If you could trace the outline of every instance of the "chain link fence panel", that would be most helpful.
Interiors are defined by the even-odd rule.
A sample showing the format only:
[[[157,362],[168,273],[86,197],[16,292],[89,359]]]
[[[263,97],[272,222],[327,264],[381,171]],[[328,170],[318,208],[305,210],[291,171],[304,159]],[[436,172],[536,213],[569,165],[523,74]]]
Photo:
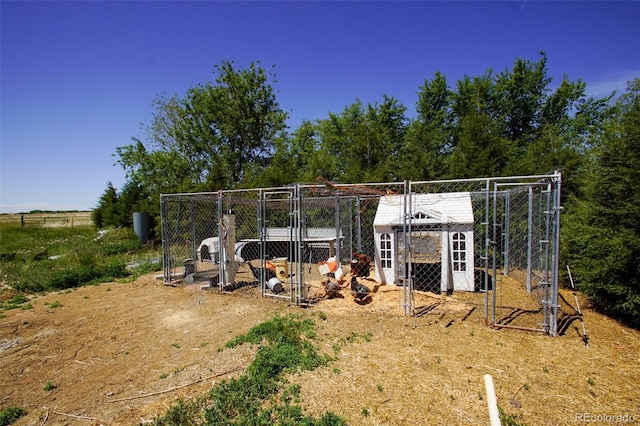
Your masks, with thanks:
[[[399,306],[403,314],[415,316],[424,308],[414,304],[415,291],[443,294],[461,291],[477,295],[484,307],[484,320],[497,327],[511,327],[543,331],[555,336],[557,320],[560,174],[521,177],[390,183],[298,185],[286,187],[228,191],[213,193],[162,195],[161,200],[165,283],[206,281],[205,285],[224,291],[234,291],[244,287],[256,288],[255,296],[282,298],[303,305],[316,302],[329,293],[331,285],[348,286],[349,280],[401,287]]]

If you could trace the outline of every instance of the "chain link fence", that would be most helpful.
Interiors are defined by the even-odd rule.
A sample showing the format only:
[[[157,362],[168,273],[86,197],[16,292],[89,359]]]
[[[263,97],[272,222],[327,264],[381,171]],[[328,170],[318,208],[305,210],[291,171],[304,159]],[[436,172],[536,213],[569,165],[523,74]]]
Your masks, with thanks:
[[[494,326],[528,329],[556,335],[558,319],[558,252],[561,175],[553,174],[521,177],[347,185],[325,182],[321,184],[192,194],[169,194],[161,196],[164,273],[165,284],[200,282],[202,286],[228,292],[244,289],[250,296],[282,298],[300,305],[315,303],[328,294],[332,282],[348,286],[347,276],[401,287],[399,307],[404,315],[419,316],[424,307],[416,305],[414,295],[418,292],[445,294],[460,292],[472,294],[483,308],[485,320]]]

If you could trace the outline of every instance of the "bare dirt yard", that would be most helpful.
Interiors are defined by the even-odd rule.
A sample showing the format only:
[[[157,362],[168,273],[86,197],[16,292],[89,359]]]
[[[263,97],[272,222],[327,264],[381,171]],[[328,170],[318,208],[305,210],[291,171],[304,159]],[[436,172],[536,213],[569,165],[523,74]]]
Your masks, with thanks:
[[[630,422],[640,423],[640,332],[626,328],[592,310],[587,300],[580,298],[590,343],[586,347],[579,320],[564,324],[562,336],[554,338],[537,333],[510,329],[493,329],[485,325],[481,295],[457,294],[444,298],[427,293],[416,295],[416,306],[425,306],[417,318],[402,316],[402,293],[393,286],[380,286],[368,304],[356,304],[346,288],[342,297],[321,301],[309,308],[300,308],[282,300],[260,297],[258,288],[247,287],[228,293],[201,289],[199,284],[167,287],[150,274],[130,283],[110,283],[30,298],[31,309],[6,311],[0,321],[0,408],[19,406],[28,412],[16,425],[130,425],[150,422],[179,399],[189,399],[205,393],[215,382],[239,375],[252,361],[256,349],[247,345],[221,349],[227,341],[276,314],[294,313],[312,318],[318,327],[316,341],[323,352],[337,356],[327,367],[289,376],[289,382],[300,384],[302,406],[311,415],[331,410],[354,425],[433,425],[488,424],[483,374],[492,374],[500,408],[520,424],[547,425]],[[564,292],[568,301],[574,300],[571,292]]]

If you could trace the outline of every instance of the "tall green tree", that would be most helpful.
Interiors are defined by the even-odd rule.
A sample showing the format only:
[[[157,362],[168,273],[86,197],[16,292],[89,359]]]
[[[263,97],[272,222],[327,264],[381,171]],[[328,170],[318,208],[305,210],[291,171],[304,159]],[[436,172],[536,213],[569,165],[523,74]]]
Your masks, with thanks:
[[[320,143],[319,156],[315,160],[315,170],[321,172],[323,177],[343,183],[384,181],[401,179],[400,162],[400,152],[404,143],[406,128],[405,108],[397,99],[384,95],[382,103],[364,105],[358,100],[345,108],[340,114],[330,113],[328,119],[317,121],[317,132]]]
[[[537,138],[540,127],[540,122],[543,108],[547,96],[548,86],[552,79],[548,77],[546,65],[547,57],[545,53],[541,52],[541,58],[536,62],[518,58],[511,69],[499,73],[495,78],[495,89],[497,113],[495,117],[504,122],[504,138],[511,141],[519,148],[524,149]]]
[[[274,141],[274,152],[266,166],[260,162],[251,162],[247,168],[247,173],[242,186],[248,188],[263,187],[276,187],[285,186],[297,181],[299,176],[300,170],[293,167],[293,158],[289,141],[287,138],[280,138]]]
[[[367,150],[364,160],[366,162],[367,180],[385,182],[403,180],[404,173],[401,169],[401,151],[404,144],[407,128],[406,107],[393,97],[383,95],[383,103],[368,106],[367,111],[368,138],[367,145]]]
[[[401,149],[400,158],[402,175],[400,179],[425,180],[432,180],[445,175],[445,160],[451,147],[452,122],[451,103],[453,94],[448,85],[445,76],[437,71],[432,80],[425,80],[423,85],[419,87],[418,96],[416,107],[417,117],[408,124],[404,143]]]
[[[428,103],[437,106],[442,116],[448,117],[447,125],[442,127],[447,142],[434,146],[444,155],[440,156],[446,164],[445,172],[438,175],[449,178],[535,174],[562,171],[567,179],[566,193],[572,193],[578,190],[576,178],[592,146],[592,141],[597,138],[607,114],[610,97],[598,99],[586,96],[586,85],[582,80],[570,81],[566,75],[556,88],[551,88],[552,79],[548,75],[546,54],[541,51],[539,60],[535,62],[518,58],[512,68],[496,74],[490,69],[480,76],[472,77],[466,76],[457,82],[456,91],[451,93],[449,107],[442,108],[441,104]],[[421,97],[430,94],[428,90],[422,90]],[[437,135],[430,134],[430,138],[438,142]],[[424,85],[433,92],[437,78],[431,87]]]
[[[596,155],[591,169],[585,174],[583,198],[570,200],[570,208],[565,220],[562,246],[566,257],[573,267],[579,288],[589,295],[604,312],[636,328],[640,327],[640,238],[640,139],[640,79],[636,79],[629,83],[628,91],[618,99],[602,135],[601,143],[595,150]]]
[[[151,123],[146,126],[147,143],[135,139],[133,144],[118,148],[117,153],[120,162],[130,177],[135,177],[151,191],[175,192],[180,191],[214,190],[239,187],[246,183],[247,175],[251,168],[263,167],[268,164],[275,150],[275,141],[284,137],[287,114],[280,108],[272,85],[273,75],[253,61],[246,69],[236,69],[231,61],[225,61],[215,68],[215,80],[191,87],[182,98],[161,96],[154,103],[155,110]]]
[[[314,182],[318,177],[322,176],[326,177],[330,176],[327,171],[329,167],[328,160],[326,162],[324,149],[321,143],[317,124],[305,119],[298,128],[294,132],[290,143],[291,165],[292,172],[296,172],[296,177],[290,182]]]
[[[455,130],[455,146],[448,158],[448,176],[455,178],[468,178],[486,176],[500,176],[511,161],[514,150],[513,143],[501,135],[499,123],[494,122],[487,113],[480,111],[470,111],[465,116],[461,117]]]
[[[144,189],[139,183],[133,180],[129,180],[123,186],[122,191],[117,191],[111,182],[108,182],[107,187],[99,200],[98,204],[92,212],[92,219],[95,227],[99,229],[110,226],[115,227],[132,227],[133,223],[133,217],[132,212],[140,211],[145,212],[154,212],[157,208],[155,201]]]
[[[117,191],[111,182],[107,182],[107,187],[100,198],[97,205],[92,212],[92,219],[94,226],[98,229],[108,226],[117,226],[120,220],[120,214],[118,205],[119,199]]]
[[[505,123],[501,118],[506,114],[500,108],[499,95],[490,69],[484,75],[472,78],[467,75],[457,83],[457,92],[453,95],[452,109],[454,116],[454,128],[452,132],[452,148],[447,160],[447,177],[456,178],[463,178],[500,175],[513,159],[515,142],[505,137]]]
[[[559,86],[545,97],[540,109],[534,137],[527,142],[526,146],[521,146],[506,171],[506,175],[521,175],[545,173],[557,170],[562,172],[564,177],[563,194],[570,195],[580,191],[580,173],[584,169],[585,161],[589,156],[595,141],[599,140],[606,119],[610,111],[610,102],[612,95],[602,98],[589,97],[586,93],[586,84],[581,80],[571,81],[565,76]]]

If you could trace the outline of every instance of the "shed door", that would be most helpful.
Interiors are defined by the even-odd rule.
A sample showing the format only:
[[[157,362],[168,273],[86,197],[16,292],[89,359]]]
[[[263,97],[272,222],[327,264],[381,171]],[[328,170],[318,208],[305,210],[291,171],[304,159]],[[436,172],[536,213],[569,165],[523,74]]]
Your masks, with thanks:
[[[473,262],[473,242],[470,238],[468,233],[460,232],[450,232],[450,254],[451,270],[454,290],[462,290],[473,291],[474,287]]]
[[[380,236],[380,264],[382,272],[385,276],[380,280],[385,283],[396,283],[398,277],[395,262],[394,248],[395,242],[391,233],[382,233]]]

